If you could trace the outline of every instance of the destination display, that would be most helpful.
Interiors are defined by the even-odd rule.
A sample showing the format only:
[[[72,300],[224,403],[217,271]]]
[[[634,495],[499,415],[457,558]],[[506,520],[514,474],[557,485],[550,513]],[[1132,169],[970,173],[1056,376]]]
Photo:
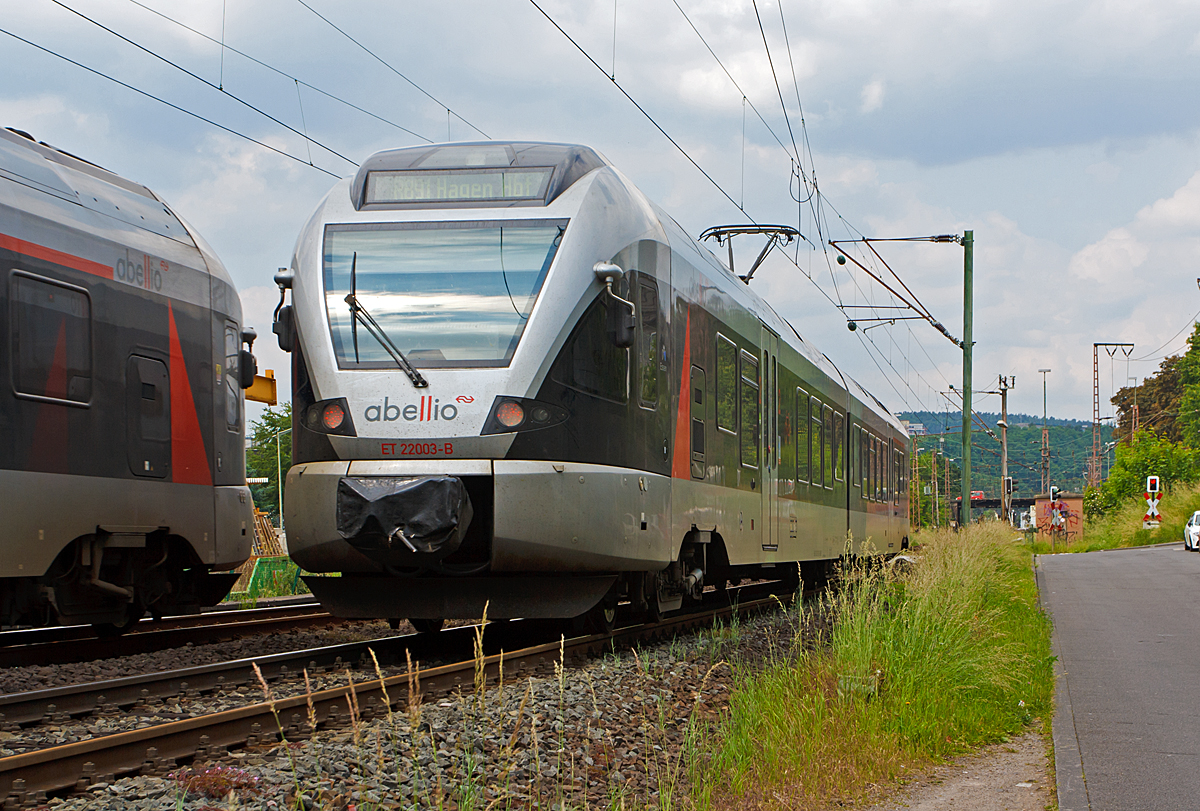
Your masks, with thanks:
[[[368,173],[364,203],[460,202],[467,201],[514,201],[543,199],[553,168],[512,167],[482,169],[373,171]]]

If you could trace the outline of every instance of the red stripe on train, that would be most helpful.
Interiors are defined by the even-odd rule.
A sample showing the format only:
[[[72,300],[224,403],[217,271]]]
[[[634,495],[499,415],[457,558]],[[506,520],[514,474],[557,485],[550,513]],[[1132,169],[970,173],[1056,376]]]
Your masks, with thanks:
[[[43,260],[105,278],[113,279],[113,268],[109,266],[67,253],[4,234],[0,234],[0,248],[7,249],[22,255]]]
[[[172,482],[212,485],[212,476],[183,355],[172,305],[168,302],[170,356],[171,424]]]
[[[685,334],[680,387],[678,395],[678,411],[676,420],[675,443],[671,474],[673,478],[690,479],[690,434],[689,430],[692,394],[690,382],[691,363],[690,358],[690,306],[689,304],[685,324]]]

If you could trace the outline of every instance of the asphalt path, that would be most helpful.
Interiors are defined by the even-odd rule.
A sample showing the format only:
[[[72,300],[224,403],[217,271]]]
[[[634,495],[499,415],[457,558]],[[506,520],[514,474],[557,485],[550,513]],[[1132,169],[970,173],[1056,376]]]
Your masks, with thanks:
[[[1058,674],[1054,735],[1060,811],[1150,811],[1200,808],[1200,554],[1184,551],[1181,543],[1161,546],[1087,553],[1038,556],[1037,571],[1042,603],[1052,615]]]

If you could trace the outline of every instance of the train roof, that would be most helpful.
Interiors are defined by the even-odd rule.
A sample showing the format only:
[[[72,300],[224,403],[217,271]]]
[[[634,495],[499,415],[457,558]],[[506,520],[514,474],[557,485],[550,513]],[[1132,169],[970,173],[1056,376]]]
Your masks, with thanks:
[[[233,280],[209,244],[150,189],[84,159],[36,139],[28,133],[11,128],[2,128],[0,132],[0,177],[65,202],[81,206],[130,227],[166,238],[200,254],[198,266],[231,285]],[[127,232],[127,239],[137,232]]]
[[[411,147],[380,151],[363,162],[350,185],[351,202],[357,210],[421,207],[476,207],[546,206],[578,180],[593,170],[611,164],[592,149],[581,145],[541,142],[507,142],[486,141]]]
[[[194,244],[188,230],[172,211],[147,188],[76,156],[34,139],[26,133],[9,128],[0,130],[0,175],[14,181],[67,201],[75,203],[131,225],[190,245]]]

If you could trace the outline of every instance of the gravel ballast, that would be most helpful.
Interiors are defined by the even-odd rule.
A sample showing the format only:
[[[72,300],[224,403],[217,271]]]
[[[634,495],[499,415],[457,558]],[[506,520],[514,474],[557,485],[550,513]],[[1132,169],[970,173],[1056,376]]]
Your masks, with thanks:
[[[570,665],[482,690],[440,697],[402,712],[352,719],[348,706],[343,726],[279,745],[278,738],[228,753],[218,759],[175,769],[171,777],[132,777],[93,785],[84,795],[49,800],[49,806],[66,811],[88,809],[187,810],[234,807],[276,809],[302,807],[306,809],[483,808],[499,799],[498,807],[608,807],[624,798],[640,805],[687,795],[692,764],[706,755],[693,745],[699,729],[717,719],[727,706],[737,667],[766,662],[793,649],[798,634],[809,648],[823,623],[806,612],[803,624],[793,611],[765,614],[721,628],[649,646],[610,653],[579,666]],[[312,689],[346,682],[346,673],[326,673]],[[250,689],[244,700],[262,700],[262,691]],[[178,713],[197,713],[196,704],[179,707]]]

